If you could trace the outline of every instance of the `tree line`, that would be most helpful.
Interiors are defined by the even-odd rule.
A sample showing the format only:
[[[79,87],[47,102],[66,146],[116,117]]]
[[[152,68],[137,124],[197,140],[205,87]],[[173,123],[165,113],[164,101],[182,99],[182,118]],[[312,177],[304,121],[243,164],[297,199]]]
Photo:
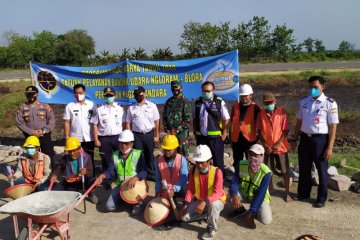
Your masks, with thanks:
[[[59,35],[53,33],[49,31],[35,32],[30,36],[25,36],[13,31],[3,32],[2,39],[4,43],[0,48],[0,68],[10,68],[19,69],[28,67],[29,61],[37,62],[45,64],[70,65],[80,66],[109,64],[127,59],[134,60],[172,60],[201,57],[219,54],[233,50],[238,49],[240,62],[273,62],[304,61],[320,61],[336,59],[360,59],[360,51],[355,50],[355,45],[345,40],[340,42],[337,50],[326,50],[322,40],[309,37],[300,43],[294,38],[294,29],[288,28],[285,24],[272,27],[264,17],[254,16],[250,21],[239,23],[236,27],[231,27],[230,22],[226,22],[218,24],[202,23],[191,21],[185,24],[179,45],[182,53],[175,55],[169,47],[152,49],[151,54],[147,54],[145,49],[141,47],[132,49],[124,48],[118,53],[113,54],[106,50],[95,53],[95,42],[85,29],[75,29]]]

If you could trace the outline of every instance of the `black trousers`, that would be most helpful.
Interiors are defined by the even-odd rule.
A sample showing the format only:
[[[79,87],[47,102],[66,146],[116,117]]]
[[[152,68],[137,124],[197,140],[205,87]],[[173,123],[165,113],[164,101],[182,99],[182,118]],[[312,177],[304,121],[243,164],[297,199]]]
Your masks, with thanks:
[[[110,161],[112,161],[112,155],[113,151],[119,150],[118,135],[113,135],[111,136],[100,136],[98,137],[101,144],[101,146],[99,147],[101,159],[102,161],[102,170],[103,172],[107,170],[109,160]]]
[[[310,137],[303,133],[302,132],[298,149],[299,167],[299,173],[298,196],[301,198],[310,198],[312,183],[311,175],[312,163],[314,162],[319,174],[319,183],[317,195],[317,203],[322,203],[326,202],[328,193],[327,190],[329,179],[327,171],[328,169],[328,161],[324,159],[324,152],[328,144],[328,134],[317,134]]]
[[[239,163],[241,160],[248,159],[248,151],[252,145],[256,143],[256,141],[252,142],[250,142],[243,136],[241,132],[240,131],[238,141],[236,142],[232,142],[233,158],[233,165],[236,174],[239,174]]]
[[[153,151],[154,151],[154,132],[152,129],[152,131],[145,133],[133,132],[134,134],[134,146],[132,146],[136,149],[144,151],[143,152],[146,164],[147,172],[147,179],[152,180],[156,179],[155,178],[155,171]]]
[[[46,132],[43,136],[39,137],[41,152],[49,156],[51,160],[51,166],[54,167],[53,158],[55,154],[54,149],[54,145],[51,139],[51,132],[47,133]],[[25,139],[26,138],[30,136],[30,135],[24,132]]]
[[[196,145],[207,145],[210,149],[212,154],[213,160],[213,165],[217,167],[222,170],[223,175],[224,173],[224,143],[221,138],[221,136],[214,137],[212,138],[204,136],[200,135],[202,136],[196,136]],[[223,177],[225,177],[224,174]]]
[[[93,167],[93,176],[95,176],[95,170],[96,168],[94,160],[94,147],[95,149],[94,141],[89,141],[91,142],[81,142],[82,149],[88,154],[91,156]]]

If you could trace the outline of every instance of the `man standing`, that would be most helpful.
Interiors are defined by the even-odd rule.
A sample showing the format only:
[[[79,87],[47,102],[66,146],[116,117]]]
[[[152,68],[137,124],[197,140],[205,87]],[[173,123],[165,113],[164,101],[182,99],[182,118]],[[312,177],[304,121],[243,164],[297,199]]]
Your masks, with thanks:
[[[263,96],[264,109],[260,111],[260,113],[257,119],[257,124],[258,134],[265,150],[265,156],[264,161],[267,166],[273,170],[275,167],[275,163],[279,162],[284,183],[285,187],[285,192],[283,197],[284,201],[289,202],[293,201],[289,194],[290,177],[289,174],[289,162],[288,153],[289,145],[287,140],[287,136],[289,131],[288,126],[287,116],[285,110],[280,107],[276,106],[276,99],[274,94],[270,93],[265,93]],[[270,186],[270,192],[273,191],[273,184],[271,179]]]
[[[310,198],[312,184],[311,179],[311,172],[312,162],[314,162],[318,170],[319,178],[319,183],[316,201],[314,207],[320,208],[324,207],[327,199],[327,189],[329,178],[327,173],[328,165],[328,161],[332,156],[337,124],[339,123],[338,114],[338,109],[337,104],[334,99],[325,96],[323,92],[326,80],[321,76],[313,76],[308,79],[308,84],[310,96],[304,98],[300,101],[300,105],[294,135],[290,142],[296,142],[300,134],[300,141],[298,149],[299,167],[299,179],[297,200],[301,200]]]
[[[173,96],[167,100],[164,106],[163,122],[164,130],[168,134],[176,135],[178,139],[180,146],[179,151],[183,156],[188,157],[189,153],[189,145],[188,141],[189,135],[189,129],[191,125],[191,105],[189,101],[183,96],[182,89],[181,81],[176,80],[171,82],[171,89]]]
[[[270,206],[270,195],[268,189],[271,177],[271,170],[266,165],[262,163],[264,158],[264,147],[258,144],[253,144],[248,151],[248,156],[249,160],[241,160],[239,164],[239,174],[235,174],[233,178],[230,190],[231,200],[231,204],[233,208],[243,210],[241,211],[238,210],[241,217],[244,222],[245,226],[252,229],[256,228],[254,221],[255,217],[264,224],[270,224],[272,220],[272,214]],[[250,203],[250,209],[246,211],[242,204],[242,202]]]
[[[91,156],[93,167],[94,165],[94,151],[93,130],[91,127],[90,120],[93,114],[94,110],[94,106],[93,102],[86,99],[86,92],[84,84],[76,84],[73,88],[74,93],[76,102],[72,102],[66,105],[63,118],[64,120],[64,131],[65,139],[67,139],[71,136],[77,137],[80,141],[83,150]],[[94,172],[96,168],[94,167]],[[95,171],[93,174],[95,175]]]
[[[53,144],[51,140],[51,132],[55,127],[55,117],[54,113],[49,105],[38,101],[38,91],[37,87],[33,86],[27,86],[25,92],[27,102],[19,107],[16,117],[16,122],[18,127],[23,133],[26,138],[33,135],[39,138],[41,147],[43,153],[47,155],[52,159],[54,154]]]
[[[154,151],[154,142],[159,142],[159,121],[160,117],[158,109],[156,105],[150,101],[146,100],[146,96],[145,89],[141,86],[137,86],[134,91],[134,97],[136,100],[136,102],[129,106],[126,117],[126,129],[132,130],[135,137],[134,148],[138,149],[143,151],[145,158],[147,169],[147,179],[151,180],[155,180],[155,171],[153,151]]]
[[[234,160],[233,165],[235,169],[235,173],[237,174],[239,170],[239,161],[247,158],[247,153],[249,149],[252,145],[256,143],[257,139],[256,132],[256,120],[257,116],[260,111],[260,107],[256,103],[252,101],[253,91],[252,87],[248,84],[244,84],[240,86],[239,95],[240,101],[234,104],[231,111],[230,118],[230,127],[229,134],[232,148],[233,152],[233,158]]]
[[[210,148],[213,158],[213,165],[220,168],[224,173],[224,141],[227,136],[227,130],[230,117],[228,112],[224,101],[219,97],[214,94],[215,90],[215,85],[211,82],[207,81],[202,84],[202,97],[196,98],[193,114],[193,124],[194,134],[196,137],[196,144],[199,145],[201,144],[206,145]]]
[[[187,222],[204,218],[203,214],[207,215],[207,230],[202,234],[201,239],[207,240],[212,239],[218,230],[218,222],[219,216],[226,202],[226,195],[223,188],[223,176],[221,170],[211,165],[212,155],[209,147],[205,145],[197,145],[193,158],[196,164],[197,165],[190,169],[190,173],[188,185],[184,202],[184,206],[182,210],[183,216],[183,221]]]
[[[118,142],[117,142],[119,135],[122,131],[125,117],[125,113],[122,107],[118,103],[114,102],[116,93],[113,88],[108,87],[104,89],[104,93],[105,103],[97,107],[95,113],[92,117],[90,121],[92,123],[93,127],[94,140],[95,146],[99,147],[101,157],[102,161],[102,171],[106,171],[108,166],[108,162],[112,162],[112,152],[118,150]]]

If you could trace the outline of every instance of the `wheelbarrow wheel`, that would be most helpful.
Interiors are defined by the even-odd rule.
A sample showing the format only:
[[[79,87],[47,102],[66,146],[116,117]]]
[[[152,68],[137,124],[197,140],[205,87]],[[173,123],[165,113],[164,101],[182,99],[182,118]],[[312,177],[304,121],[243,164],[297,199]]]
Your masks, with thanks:
[[[21,231],[17,238],[17,240],[27,240],[28,238],[28,228],[26,227],[24,227]]]

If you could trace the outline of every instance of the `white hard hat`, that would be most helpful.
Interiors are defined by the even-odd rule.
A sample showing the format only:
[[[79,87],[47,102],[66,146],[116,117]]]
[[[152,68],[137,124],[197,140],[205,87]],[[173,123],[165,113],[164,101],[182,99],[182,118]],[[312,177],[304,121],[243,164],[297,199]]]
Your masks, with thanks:
[[[206,145],[198,145],[195,149],[195,151],[193,155],[193,161],[198,162],[205,162],[211,159],[212,157],[211,151],[209,147]]]
[[[248,95],[253,94],[253,90],[251,86],[248,84],[242,84],[244,85],[240,85],[239,94],[240,96],[244,96]]]
[[[133,142],[134,140],[134,136],[132,132],[133,131],[127,130],[125,130],[121,132],[118,139],[119,142]]]
[[[256,154],[264,154],[265,150],[264,152],[264,147],[262,145],[258,144],[255,144],[251,146],[249,150],[250,151],[255,153]]]

